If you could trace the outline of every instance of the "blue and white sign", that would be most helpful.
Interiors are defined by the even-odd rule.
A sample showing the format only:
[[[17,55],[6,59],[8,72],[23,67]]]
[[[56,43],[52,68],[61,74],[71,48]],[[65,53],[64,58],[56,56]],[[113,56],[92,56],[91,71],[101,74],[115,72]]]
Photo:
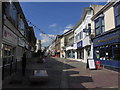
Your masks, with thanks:
[[[82,48],[82,41],[81,41],[77,43],[77,48]]]

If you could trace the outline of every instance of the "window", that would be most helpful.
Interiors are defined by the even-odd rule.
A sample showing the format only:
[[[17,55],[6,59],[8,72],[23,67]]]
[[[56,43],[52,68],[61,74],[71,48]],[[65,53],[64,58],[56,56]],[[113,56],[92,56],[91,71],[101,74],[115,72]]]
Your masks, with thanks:
[[[100,48],[100,60],[105,60],[105,49],[104,48]]]
[[[79,39],[82,39],[82,32],[80,32],[79,35]]]
[[[13,3],[10,4],[9,2],[5,4],[5,13],[11,20],[12,18],[12,22],[13,20],[16,25],[17,20],[17,10]]]
[[[22,19],[20,19],[19,24],[20,32],[23,34],[21,35],[25,35],[25,31],[24,33],[25,28],[24,23]]]
[[[88,27],[88,32],[90,36],[91,33],[91,24],[89,22]]]
[[[120,3],[118,3],[116,7],[115,5],[115,16],[116,26],[120,25]]]
[[[77,42],[77,35],[75,37]]]
[[[119,61],[120,61],[120,47],[115,48],[113,50],[114,54],[114,58],[112,59]]]
[[[106,47],[106,53],[105,51],[106,59],[107,60],[112,60],[113,59],[112,56],[112,47],[108,47],[107,49]]]
[[[98,35],[99,35],[105,31],[104,21],[104,17],[102,16],[103,17],[99,17],[99,18],[95,20],[95,34]]]
[[[120,46],[118,45],[114,46],[116,45],[108,45],[106,46],[108,47],[104,46],[101,48],[99,47],[95,49],[95,51],[96,59],[103,60],[111,60],[120,61]],[[117,47],[116,48],[116,46],[117,46]]]

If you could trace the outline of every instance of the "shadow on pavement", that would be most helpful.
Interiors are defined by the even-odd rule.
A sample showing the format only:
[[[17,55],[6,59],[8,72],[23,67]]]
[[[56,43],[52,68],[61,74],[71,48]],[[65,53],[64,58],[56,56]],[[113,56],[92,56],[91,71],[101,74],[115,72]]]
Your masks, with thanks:
[[[62,75],[64,71],[64,70],[68,70],[70,71],[65,71],[67,76],[67,81],[66,81],[68,85],[68,88],[86,88],[81,84],[84,82],[93,82],[92,77],[86,76],[80,76],[80,71],[76,70],[75,72],[74,69],[78,67],[72,66],[66,63],[65,65],[64,62],[65,61],[58,59],[60,60],[53,58],[46,58],[46,61],[43,63],[38,63],[36,62],[40,59],[38,58],[34,59],[31,59],[27,61],[26,75],[27,76],[23,77],[22,78],[21,65],[18,65],[18,67],[16,75],[11,78],[13,79],[10,79],[9,83],[5,83],[3,86],[3,90],[5,88],[61,88],[62,77],[63,79],[64,77]],[[47,70],[47,72],[49,77],[49,81],[45,82],[34,83],[30,83],[29,78],[30,75],[32,75],[33,71],[34,70],[37,69]],[[73,69],[74,70],[69,70],[69,69]]]

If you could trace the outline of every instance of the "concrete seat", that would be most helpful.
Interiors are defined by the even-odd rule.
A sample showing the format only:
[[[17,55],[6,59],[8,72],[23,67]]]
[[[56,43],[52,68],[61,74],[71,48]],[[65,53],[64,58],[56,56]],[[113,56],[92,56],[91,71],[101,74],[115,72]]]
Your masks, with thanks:
[[[30,77],[30,81],[33,82],[48,81],[48,75],[46,70],[34,70],[33,76],[32,74]]]

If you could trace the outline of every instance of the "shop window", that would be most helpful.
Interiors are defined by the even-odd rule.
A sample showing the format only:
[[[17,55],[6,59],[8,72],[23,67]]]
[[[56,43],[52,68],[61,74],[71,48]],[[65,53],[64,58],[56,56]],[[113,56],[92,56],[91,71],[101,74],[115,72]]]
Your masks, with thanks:
[[[101,60],[111,60],[120,61],[120,47],[117,45],[114,45],[106,47],[102,48],[98,48],[100,47],[96,48],[95,53],[96,59]],[[116,46],[117,46],[117,47],[116,48]]]
[[[116,26],[120,25],[120,1],[115,7],[115,16]]]
[[[120,61],[120,47],[116,48],[113,49],[114,55],[114,60]]]
[[[14,47],[3,44],[3,49],[2,50],[3,54],[2,58],[3,56],[3,60],[4,64],[10,64],[11,60],[15,59],[14,58]]]
[[[73,58],[75,58],[75,51],[73,51]]]
[[[100,57],[99,53],[99,49],[96,48],[95,53],[96,59],[99,59]]]
[[[100,60],[105,60],[105,49],[104,48],[100,48],[99,52],[100,56]]]
[[[106,60],[112,60],[113,59],[112,56],[113,58],[112,51],[112,47],[108,47],[110,48],[106,48],[105,54],[106,56]]]

